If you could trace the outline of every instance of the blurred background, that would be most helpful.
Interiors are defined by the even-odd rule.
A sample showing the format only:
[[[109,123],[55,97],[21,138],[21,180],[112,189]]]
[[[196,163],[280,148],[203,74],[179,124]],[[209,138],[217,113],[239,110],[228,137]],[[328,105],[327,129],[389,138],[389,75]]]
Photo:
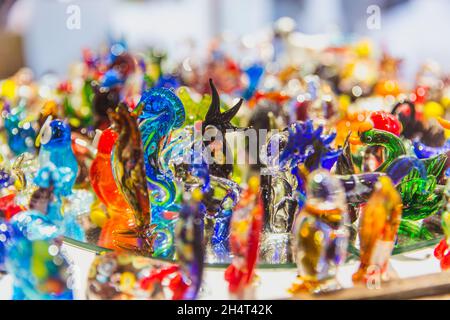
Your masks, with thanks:
[[[0,0],[0,79],[9,76],[23,66],[30,67],[37,76],[50,72],[65,74],[70,63],[80,59],[82,48],[95,48],[112,38],[122,37],[127,40],[131,50],[154,46],[167,50],[172,57],[182,56],[196,48],[200,52],[207,47],[211,39],[218,36],[230,40],[246,36],[247,42],[257,38],[260,33],[272,27],[275,21],[282,17],[290,17],[295,21],[297,30],[304,34],[338,34],[348,37],[364,36],[370,38],[395,56],[403,58],[403,77],[413,77],[419,64],[430,58],[441,64],[446,71],[450,69],[450,47],[447,42],[450,29],[450,20],[447,16],[450,11],[450,1],[444,0],[231,0],[39,0]],[[370,27],[368,20],[376,13],[378,7],[380,20]]]

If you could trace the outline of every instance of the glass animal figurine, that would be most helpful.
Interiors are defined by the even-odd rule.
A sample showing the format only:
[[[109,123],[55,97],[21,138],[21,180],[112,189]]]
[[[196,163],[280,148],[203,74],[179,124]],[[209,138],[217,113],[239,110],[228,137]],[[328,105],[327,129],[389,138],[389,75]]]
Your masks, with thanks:
[[[362,214],[360,218],[359,234],[360,244],[360,265],[358,270],[353,276],[353,282],[365,282],[376,277],[381,280],[388,280],[388,268],[389,260],[394,246],[401,220],[402,210],[402,203],[400,195],[389,177],[384,176],[379,178],[372,195],[362,210]]]
[[[136,119],[129,111],[125,104],[120,104],[116,112],[109,113],[114,130],[118,133],[118,137],[114,145],[111,158],[113,175],[118,188],[123,195],[132,211],[133,215],[133,224],[121,230],[116,230],[115,233],[126,238],[136,240],[137,245],[131,245],[127,242],[115,243],[123,249],[132,251],[145,256],[151,256],[154,251],[154,247],[155,235],[153,231],[156,226],[151,224],[150,205],[150,201],[145,174],[144,157],[142,146],[140,133]]]
[[[294,255],[298,270],[298,278],[289,291],[294,294],[305,292],[314,293],[336,290],[341,287],[336,279],[336,273],[339,265],[345,261],[349,236],[348,229],[348,217],[344,191],[340,181],[325,170],[320,169],[312,172],[308,177],[306,189],[307,199],[304,207],[297,217],[293,230]]]
[[[440,242],[436,248],[435,247],[434,253],[435,257],[440,261],[440,266],[442,270],[446,270],[450,269],[450,251],[449,247],[450,243],[450,200],[449,202],[450,196],[450,180],[448,180],[444,192],[446,202],[445,207],[443,211],[441,219],[442,219],[442,227],[444,231],[445,237]]]
[[[191,194],[189,199],[185,199],[180,214],[175,230],[177,260],[179,265],[180,270],[178,284],[173,297],[174,300],[195,300],[202,284],[205,252],[204,243],[204,221],[206,209],[202,202],[203,198],[203,194],[201,190],[196,187]]]
[[[62,195],[65,196],[70,195],[78,174],[78,164],[72,149],[71,138],[71,130],[69,124],[60,120],[53,120],[50,115],[42,127],[36,142],[38,145],[41,144],[41,148],[39,152],[39,163],[42,168],[50,162],[54,164],[58,168],[64,167],[69,169],[73,172],[70,181],[62,191]]]
[[[249,186],[242,196],[232,216],[230,231],[230,246],[233,257],[232,264],[225,270],[225,279],[229,282],[229,287],[230,298],[243,299],[254,299],[255,295],[254,293],[255,271],[258,259],[261,231],[262,230],[264,210],[262,201],[259,191],[259,177],[252,177],[249,181]]]
[[[29,205],[29,210],[21,212],[13,216],[9,222],[0,222],[0,237],[3,242],[0,246],[0,263],[4,263],[4,268],[13,278],[13,299],[17,300],[58,299],[72,299],[73,295],[71,287],[71,266],[61,251],[61,236],[64,230],[61,223],[60,213],[61,207],[61,196],[66,188],[66,183],[71,181],[72,173],[68,168],[57,168],[51,163],[38,171],[35,181],[38,188],[32,195]]]
[[[87,299],[92,300],[163,300],[169,298],[164,289],[163,281],[174,272],[171,265],[140,256],[137,256],[125,253],[109,252],[97,256],[91,265],[89,272],[86,293]]]
[[[102,132],[98,132],[98,140],[94,139],[97,143],[97,153],[91,165],[90,172],[90,180],[93,189],[100,201],[106,206],[109,218],[103,226],[99,241],[99,245],[110,249],[121,250],[117,244],[121,242],[136,246],[136,241],[131,238],[127,239],[116,234],[115,230],[123,230],[130,229],[133,223],[132,211],[123,195],[119,190],[114,179],[111,160],[111,156],[114,145],[117,141],[118,135],[113,129],[109,128]]]

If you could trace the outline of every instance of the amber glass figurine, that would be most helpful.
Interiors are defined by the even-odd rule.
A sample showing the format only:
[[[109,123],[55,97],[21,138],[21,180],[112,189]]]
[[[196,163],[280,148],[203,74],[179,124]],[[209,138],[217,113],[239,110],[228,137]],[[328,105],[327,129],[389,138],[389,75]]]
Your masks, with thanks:
[[[109,114],[113,124],[113,128],[119,135],[113,149],[112,156],[112,166],[114,178],[121,193],[123,194],[133,213],[133,227],[115,231],[122,236],[137,240],[137,246],[131,246],[126,243],[116,244],[124,249],[133,251],[146,256],[152,255],[154,250],[153,245],[155,238],[153,230],[155,226],[151,224],[149,192],[148,194],[141,137],[136,120],[129,112],[126,105],[120,104],[117,111]]]
[[[389,177],[383,175],[379,180],[372,195],[363,209],[359,228],[360,244],[360,265],[358,270],[353,276],[353,281],[357,282],[362,281],[366,282],[370,276],[380,275],[382,279],[387,280],[387,272],[390,255],[394,247],[398,229],[401,221],[402,209],[402,203],[400,195]]]

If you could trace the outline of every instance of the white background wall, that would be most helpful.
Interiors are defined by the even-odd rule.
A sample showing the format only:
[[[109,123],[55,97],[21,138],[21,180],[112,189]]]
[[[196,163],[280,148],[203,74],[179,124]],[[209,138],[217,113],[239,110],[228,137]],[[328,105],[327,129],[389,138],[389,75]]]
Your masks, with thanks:
[[[25,38],[26,57],[28,65],[39,74],[52,70],[64,75],[69,63],[79,58],[82,47],[96,48],[107,39],[107,34],[125,35],[133,47],[139,47],[156,44],[172,51],[173,56],[186,54],[186,38],[189,38],[202,48],[206,45],[211,36],[224,31],[237,36],[254,32],[264,27],[270,26],[271,22],[281,14],[290,16],[297,20],[302,32],[312,33],[328,31],[333,28],[364,34],[374,39],[400,57],[405,58],[405,77],[410,80],[419,64],[430,57],[443,65],[445,69],[450,70],[450,47],[447,42],[447,35],[450,31],[450,20],[447,16],[450,11],[450,0],[411,0],[399,5],[388,12],[381,12],[381,30],[368,30],[366,26],[367,15],[366,10],[368,5],[384,3],[388,0],[270,0],[151,0],[147,1],[103,0],[18,0],[16,8],[10,17],[10,27],[23,33]],[[80,5],[81,11],[81,30],[69,30],[65,27],[67,18],[66,7],[72,4]]]

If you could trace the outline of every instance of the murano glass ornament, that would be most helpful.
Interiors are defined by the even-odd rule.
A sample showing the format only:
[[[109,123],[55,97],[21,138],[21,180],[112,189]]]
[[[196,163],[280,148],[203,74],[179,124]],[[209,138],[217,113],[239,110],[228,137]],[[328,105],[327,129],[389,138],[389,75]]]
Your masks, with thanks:
[[[177,96],[171,90],[163,88],[156,88],[143,93],[142,97],[135,111],[138,116],[139,129],[141,134],[144,155],[145,169],[152,208],[152,222],[156,226],[155,251],[155,256],[169,257],[173,255],[173,234],[174,220],[166,217],[165,212],[172,209],[171,207],[174,203],[176,194],[176,186],[174,181],[161,170],[159,160],[161,153],[168,141],[169,135],[172,131],[181,127],[185,121],[185,112],[183,104]]]
[[[389,259],[395,243],[399,226],[401,221],[402,207],[401,197],[389,177],[380,177],[370,198],[363,208],[359,226],[360,258],[360,263],[358,271],[353,276],[353,282],[366,282],[375,277],[381,280],[389,280],[388,269]]]
[[[133,215],[133,227],[115,231],[118,235],[137,240],[137,245],[133,246],[122,242],[115,244],[126,250],[130,250],[146,256],[151,256],[154,250],[153,244],[155,236],[153,232],[155,226],[151,224],[150,207],[150,200],[148,192],[145,172],[144,157],[142,146],[141,137],[136,118],[130,114],[126,105],[120,104],[116,112],[110,112],[110,116],[114,131],[118,132],[118,138],[113,148],[111,160],[114,178],[119,189],[123,195],[132,211]]]
[[[443,145],[445,140],[444,130],[436,126],[431,126],[423,121],[420,111],[417,108],[418,101],[413,102],[409,100],[403,100],[394,105],[391,113],[397,116],[401,123],[403,128],[402,133],[403,137],[412,141],[419,139],[423,143],[429,146],[436,147]]]
[[[376,112],[372,112],[369,117],[370,121],[372,122],[375,129],[387,131],[399,137],[403,128],[401,123],[396,116],[393,115],[389,113],[382,111],[378,111]]]
[[[30,201],[28,211],[23,211],[13,216],[10,221],[0,224],[0,233],[4,234],[3,249],[3,258],[6,271],[13,276],[13,299],[19,300],[28,299],[73,299],[71,287],[72,282],[70,265],[61,252],[60,247],[62,242],[60,238],[64,231],[61,214],[61,197],[66,188],[66,184],[70,184],[72,173],[68,168],[56,168],[51,162],[49,165],[39,170],[35,179],[38,188],[33,194]]]
[[[403,206],[402,222],[398,233],[406,235],[411,238],[421,238],[430,239],[432,236],[429,231],[415,222],[436,214],[441,208],[443,199],[443,195],[434,191],[437,184],[437,177],[439,177],[444,167],[447,157],[444,153],[430,158],[420,160],[426,168],[426,175],[416,170],[410,172],[403,179],[398,186],[402,198]],[[371,124],[363,123],[360,128],[359,139],[365,144],[371,146],[381,146],[385,148],[385,155],[384,160],[380,166],[375,170],[378,172],[383,172],[392,171],[391,165],[400,157],[407,154],[406,147],[400,138],[389,132],[372,128]],[[349,140],[353,143],[353,137]]]
[[[445,200],[446,201],[443,212],[441,217],[442,221],[442,228],[444,232],[444,237],[437,246],[434,251],[434,255],[440,262],[440,266],[442,270],[446,270],[450,269],[450,200],[450,180],[448,180],[444,190]]]
[[[174,290],[173,300],[192,300],[196,299],[202,284],[205,252],[204,241],[204,221],[206,209],[202,202],[203,198],[203,194],[201,190],[197,188],[190,195],[190,199],[185,199],[179,215],[179,219],[176,226],[175,233],[177,253],[177,261],[180,268],[180,272],[176,279],[172,283],[172,290]]]
[[[161,174],[158,161],[161,150],[167,141],[168,136],[171,131],[180,127],[184,124],[185,118],[185,112],[184,107],[180,100],[171,90],[162,88],[145,91],[135,111],[138,115],[139,127],[141,134],[146,166],[147,179],[152,195],[152,205],[167,207],[173,203],[175,195],[175,185],[172,180],[167,179],[161,180]]]
[[[413,141],[414,151],[417,157],[422,159],[425,158],[430,158],[436,156],[440,154],[450,154],[450,139],[446,140],[443,145],[439,146],[429,146],[421,142],[421,141],[417,139]],[[450,129],[450,121],[440,118],[436,119],[444,129]]]
[[[262,191],[265,210],[265,220],[262,250],[262,257],[266,260],[280,263],[285,262],[291,262],[291,256],[289,240],[296,211],[300,210],[305,202],[306,193],[305,189],[306,181],[306,176],[309,172],[319,168],[330,170],[339,158],[343,150],[332,148],[336,133],[325,134],[323,125],[315,126],[312,120],[304,122],[298,121],[280,133],[271,135],[265,148],[266,152],[267,174],[262,181]]]
[[[205,95],[201,96],[199,101],[196,101],[193,95],[187,87],[182,87],[178,89],[177,94],[184,106],[186,110],[186,120],[185,125],[194,125],[195,121],[203,120],[205,116],[209,106],[211,102],[211,98],[209,95]]]
[[[244,70],[245,74],[247,77],[248,84],[246,89],[245,90],[242,95],[245,100],[250,100],[255,94],[257,90],[264,73],[264,66],[261,64],[256,63],[249,66],[249,67]]]
[[[92,263],[89,271],[86,292],[87,299],[92,300],[162,300],[170,298],[165,292],[163,282],[167,280],[178,269],[168,264],[140,256],[136,256],[125,253],[112,252],[108,253],[103,253],[96,257]]]
[[[294,255],[298,270],[298,278],[289,291],[294,294],[304,292],[314,293],[337,290],[340,286],[336,279],[336,273],[338,268],[345,260],[349,235],[348,230],[348,217],[344,191],[339,180],[324,169],[319,169],[309,174],[306,188],[307,192],[307,199],[304,207],[296,218],[293,234]]]
[[[406,155],[407,151],[402,141],[395,135],[387,131],[375,129],[373,129],[372,125],[368,123],[363,123],[360,128],[359,137],[361,142],[369,146],[380,146],[385,148],[385,157],[384,162],[375,170],[380,172],[384,172],[389,165],[397,158],[402,155]]]
[[[212,98],[210,106],[203,122],[202,123],[202,136],[211,138],[203,140],[205,147],[212,147],[212,144],[218,145],[221,144],[220,151],[224,157],[233,154],[228,151],[229,147],[226,141],[225,133],[238,129],[231,123],[231,122],[239,111],[243,103],[243,99],[240,99],[237,104],[225,112],[221,112],[221,103],[219,94],[211,78],[209,82],[211,89]],[[233,171],[233,159],[226,159],[225,163],[221,163],[218,161],[214,161],[210,166],[211,175],[228,179]]]
[[[34,141],[36,136],[33,122],[27,116],[27,106],[23,99],[15,108],[11,108],[9,104],[4,104],[2,116],[4,119],[4,127],[6,131],[8,139],[8,144],[12,152],[19,155],[25,152],[35,153]]]
[[[232,264],[225,270],[225,278],[228,282],[230,297],[238,299],[254,299],[255,279],[256,278],[255,271],[258,259],[260,239],[263,222],[264,209],[259,191],[259,177],[250,178],[248,188],[241,197],[239,202],[232,215],[230,230],[230,244],[232,256]]]
[[[0,234],[6,237],[0,237],[4,240],[0,247],[1,252],[3,248],[5,271],[13,277],[13,300],[66,300],[73,299],[71,267],[59,248],[62,240],[58,238],[61,234],[59,227],[52,222],[47,216],[37,211],[25,211],[14,216],[9,223],[0,222]],[[1,256],[0,258],[0,271],[1,267]]]
[[[71,138],[71,130],[69,125],[63,121],[59,120],[53,120],[50,116],[44,124],[38,137],[36,143],[41,145],[39,153],[39,163],[41,167],[45,166],[49,163],[53,163],[58,168],[68,168],[72,173],[70,183],[66,184],[65,189],[61,191],[64,196],[70,195],[78,174],[78,164],[72,149]]]
[[[112,169],[111,156],[114,145],[117,141],[118,135],[113,129],[109,128],[99,134],[98,141],[96,157],[92,162],[90,170],[90,179],[92,187],[100,201],[106,206],[108,213],[110,217],[103,226],[99,241],[99,245],[107,248],[116,249],[121,249],[115,244],[118,242],[128,242],[133,245],[136,245],[135,240],[125,238],[115,239],[120,237],[115,234],[115,230],[125,230],[133,224],[133,216],[132,211],[124,197],[117,186]]]
[[[194,126],[186,126],[182,130],[175,132],[170,141],[161,154],[160,161],[162,171],[169,176],[172,176],[179,184],[178,191],[182,190],[186,193],[190,193],[195,189],[200,187],[202,191],[205,195],[202,201],[206,208],[205,242],[207,246],[208,261],[221,262],[229,262],[229,248],[228,250],[229,224],[233,208],[237,203],[239,198],[240,190],[239,185],[230,179],[214,176],[210,174],[205,147],[203,143],[201,132],[201,122],[197,122]]]
[[[73,178],[73,171],[66,167],[57,168],[52,162],[39,169],[33,181],[38,188],[32,195],[29,204],[29,209],[36,210],[45,214],[49,217],[49,219],[64,231],[65,223],[65,218],[62,214],[62,207],[63,199],[71,186]]]

